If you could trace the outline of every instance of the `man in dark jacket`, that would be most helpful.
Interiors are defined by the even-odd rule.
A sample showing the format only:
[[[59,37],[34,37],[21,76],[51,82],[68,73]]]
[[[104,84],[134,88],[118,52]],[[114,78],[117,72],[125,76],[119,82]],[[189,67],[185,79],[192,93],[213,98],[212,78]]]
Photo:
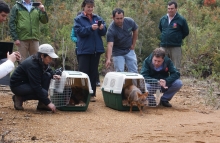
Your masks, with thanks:
[[[182,41],[189,33],[189,29],[186,21],[184,17],[177,13],[177,3],[173,1],[170,1],[168,4],[168,13],[165,15],[160,19],[159,28],[161,32],[161,41],[160,45],[164,50],[165,48],[166,55],[168,55],[174,63],[174,64],[178,70],[180,70],[181,64],[182,51],[181,49]]]
[[[151,55],[147,57],[144,61],[142,66],[141,73],[145,79],[146,80],[146,84],[149,94],[153,94],[156,92],[152,90],[154,85],[155,85],[158,83],[160,84],[163,94],[160,104],[166,107],[172,107],[172,105],[168,102],[171,100],[175,93],[179,91],[182,86],[182,81],[178,78],[180,78],[180,74],[176,68],[174,66],[171,60],[166,56],[165,55],[165,51],[161,48],[156,48]],[[153,81],[156,83],[152,84],[152,82]],[[147,81],[151,81],[149,84]]]
[[[43,44],[39,46],[39,49],[37,53],[29,57],[20,64],[15,70],[11,76],[10,82],[10,86],[11,90],[15,95],[12,97],[14,104],[14,108],[17,110],[25,110],[22,106],[24,101],[31,100],[39,100],[37,108],[39,110],[48,110],[55,111],[56,109],[55,105],[51,102],[48,96],[48,91],[51,78],[58,79],[61,77],[59,75],[55,75],[49,65],[52,61],[52,59],[57,58],[59,57],[55,54],[54,49],[51,45],[47,44]]]

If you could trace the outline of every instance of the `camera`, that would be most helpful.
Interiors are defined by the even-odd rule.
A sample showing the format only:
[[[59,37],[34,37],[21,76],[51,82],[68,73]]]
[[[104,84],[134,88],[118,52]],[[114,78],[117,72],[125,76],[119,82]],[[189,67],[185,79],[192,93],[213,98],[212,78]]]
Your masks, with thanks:
[[[99,27],[102,23],[102,21],[100,20],[98,20],[98,25]]]
[[[57,69],[54,71],[55,76],[56,75],[60,75],[61,77],[63,70],[63,68],[61,67]]]
[[[40,2],[34,2],[33,1],[32,6],[34,6],[38,7],[40,4]]]

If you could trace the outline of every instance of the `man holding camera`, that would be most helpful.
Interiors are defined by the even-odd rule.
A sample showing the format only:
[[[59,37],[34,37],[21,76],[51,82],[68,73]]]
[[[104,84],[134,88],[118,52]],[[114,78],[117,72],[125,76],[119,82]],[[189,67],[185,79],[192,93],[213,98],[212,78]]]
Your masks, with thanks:
[[[113,17],[113,21],[112,22],[109,26],[107,33],[107,39],[108,45],[107,43],[106,63],[105,65],[107,69],[110,66],[111,62],[111,55],[112,57],[115,71],[120,72],[124,72],[124,65],[125,63],[128,69],[128,72],[131,72],[138,73],[137,64],[137,60],[136,55],[134,50],[135,48],[136,42],[138,35],[138,26],[132,18],[128,17],[124,17],[124,12],[121,8],[116,8],[112,13]]]
[[[44,24],[48,23],[48,17],[44,7],[45,6],[40,3],[34,3],[30,1],[32,0],[21,0],[16,2],[16,3],[13,7],[11,12],[9,24],[10,32],[11,36],[14,41],[15,45],[17,46],[22,58],[21,61],[25,60],[27,57],[36,53],[37,53],[39,45],[39,26],[40,22]]]

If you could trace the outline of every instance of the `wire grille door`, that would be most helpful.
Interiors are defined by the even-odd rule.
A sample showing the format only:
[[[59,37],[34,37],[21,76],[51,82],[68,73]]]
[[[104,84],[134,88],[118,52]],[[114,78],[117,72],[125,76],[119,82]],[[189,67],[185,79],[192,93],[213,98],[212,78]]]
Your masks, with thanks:
[[[61,79],[63,78],[62,76],[60,80],[56,80],[52,79],[50,84],[49,91],[50,98],[52,102],[56,107],[60,107],[65,106],[68,104],[72,93],[71,84],[74,83],[74,79],[73,78]]]
[[[161,87],[158,80],[154,79],[147,79],[145,80],[147,89],[149,93],[147,98],[148,102],[148,106],[153,107],[155,107],[159,105],[160,103],[160,99],[162,95],[161,88]]]

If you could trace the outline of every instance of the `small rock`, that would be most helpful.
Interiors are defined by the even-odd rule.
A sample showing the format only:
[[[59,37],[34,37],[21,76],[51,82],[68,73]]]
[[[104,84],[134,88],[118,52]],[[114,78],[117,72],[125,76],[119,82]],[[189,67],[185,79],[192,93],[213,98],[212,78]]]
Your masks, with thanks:
[[[0,118],[0,121],[3,121],[3,118]]]
[[[36,140],[37,138],[38,137],[35,136],[31,137],[31,140]]]

